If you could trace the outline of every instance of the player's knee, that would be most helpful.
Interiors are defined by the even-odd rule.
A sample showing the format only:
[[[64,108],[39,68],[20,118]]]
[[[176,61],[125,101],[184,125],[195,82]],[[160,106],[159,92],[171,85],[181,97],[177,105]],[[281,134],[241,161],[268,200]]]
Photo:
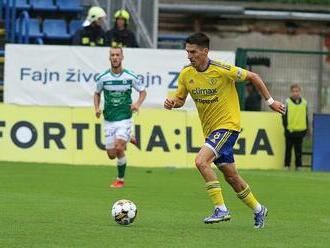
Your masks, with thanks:
[[[108,149],[106,150],[108,157],[108,158],[112,160],[116,158],[116,153],[115,149]]]
[[[204,160],[199,157],[196,157],[195,162],[196,167],[199,169],[201,169],[207,166],[207,165]]]
[[[112,160],[116,158],[116,154],[112,153],[107,153],[110,160],[111,159]]]
[[[124,152],[125,151],[125,147],[121,146],[116,146],[115,151],[116,149],[116,154],[117,156],[121,156]]]

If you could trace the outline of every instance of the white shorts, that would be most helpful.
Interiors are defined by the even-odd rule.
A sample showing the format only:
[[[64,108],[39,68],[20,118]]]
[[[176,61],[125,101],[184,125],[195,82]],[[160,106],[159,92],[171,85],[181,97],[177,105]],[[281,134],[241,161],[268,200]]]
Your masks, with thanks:
[[[132,119],[124,119],[126,120],[116,121],[110,122],[105,120],[104,123],[105,139],[106,145],[105,143],[106,149],[113,149],[115,146],[115,139],[119,139],[123,140],[127,142],[130,140],[131,136],[133,122]]]

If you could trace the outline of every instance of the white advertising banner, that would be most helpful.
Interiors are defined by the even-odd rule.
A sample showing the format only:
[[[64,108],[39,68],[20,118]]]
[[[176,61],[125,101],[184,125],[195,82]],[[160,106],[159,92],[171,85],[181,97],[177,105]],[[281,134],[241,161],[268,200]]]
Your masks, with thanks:
[[[95,47],[32,45],[27,45],[7,44],[5,50],[6,54],[5,59],[5,70],[4,97],[5,103],[10,103],[26,105],[69,106],[93,106],[93,96],[95,89],[95,79],[99,73],[101,73],[110,67],[109,56],[109,48],[101,47]],[[136,73],[146,86],[148,94],[144,106],[151,107],[161,107],[169,91],[175,90],[177,86],[177,78],[182,67],[189,63],[185,50],[145,49],[139,49],[125,48],[123,66],[128,69]],[[210,58],[216,60],[221,60],[229,63],[234,64],[235,60],[235,52],[211,51]],[[188,106],[191,106],[191,102],[188,102]]]

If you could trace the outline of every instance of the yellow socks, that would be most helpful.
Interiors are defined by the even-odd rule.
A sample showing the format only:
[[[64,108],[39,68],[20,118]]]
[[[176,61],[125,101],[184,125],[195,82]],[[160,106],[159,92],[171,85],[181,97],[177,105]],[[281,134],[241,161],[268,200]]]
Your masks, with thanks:
[[[261,211],[261,206],[259,202],[256,199],[252,193],[248,185],[244,190],[238,193],[237,194],[238,198],[242,200],[247,206],[254,210],[255,213],[257,213]]]
[[[224,205],[224,201],[221,190],[220,186],[219,181],[211,181],[206,183],[206,187],[209,195],[212,201],[215,206],[220,206]]]

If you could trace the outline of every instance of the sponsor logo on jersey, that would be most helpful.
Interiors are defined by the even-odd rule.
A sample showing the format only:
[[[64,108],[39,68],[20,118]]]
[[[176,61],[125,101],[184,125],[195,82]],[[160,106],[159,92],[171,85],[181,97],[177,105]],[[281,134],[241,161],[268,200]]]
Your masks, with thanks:
[[[196,103],[207,104],[211,104],[219,101],[218,97],[216,97],[212,99],[206,99],[194,98],[194,100]]]
[[[209,82],[211,85],[215,85],[218,81],[218,78],[211,78],[210,77]]]
[[[192,93],[196,95],[205,95],[209,96],[212,95],[216,95],[218,93],[217,89],[203,88],[196,88],[192,90]]]

